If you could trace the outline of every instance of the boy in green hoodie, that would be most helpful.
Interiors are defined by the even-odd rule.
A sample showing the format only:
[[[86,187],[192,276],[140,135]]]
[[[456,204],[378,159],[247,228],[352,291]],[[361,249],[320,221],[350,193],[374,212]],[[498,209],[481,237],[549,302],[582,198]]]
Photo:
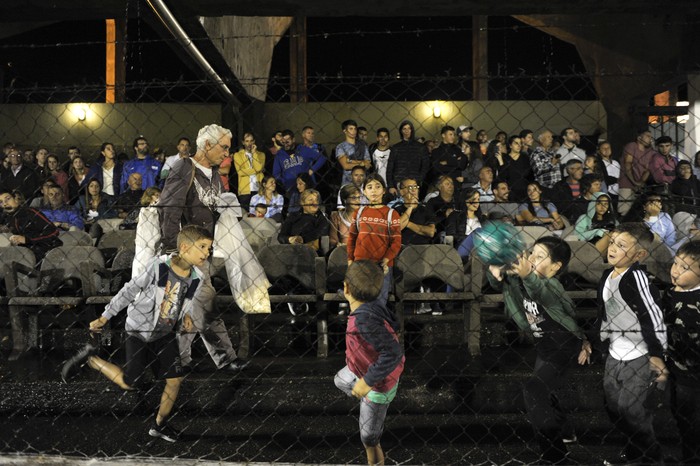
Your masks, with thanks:
[[[521,329],[531,332],[536,342],[537,356],[533,375],[524,386],[524,397],[528,418],[536,432],[544,463],[559,464],[565,462],[567,451],[562,430],[567,420],[554,393],[561,384],[569,367],[576,358],[581,365],[590,361],[591,347],[582,330],[575,321],[575,311],[573,303],[556,277],[567,265],[571,256],[571,249],[566,242],[556,237],[544,237],[537,240],[530,254],[523,254],[517,262],[508,268],[495,266],[489,266],[488,280],[494,288],[503,291],[506,313]],[[575,436],[567,439],[568,443],[575,441]]]

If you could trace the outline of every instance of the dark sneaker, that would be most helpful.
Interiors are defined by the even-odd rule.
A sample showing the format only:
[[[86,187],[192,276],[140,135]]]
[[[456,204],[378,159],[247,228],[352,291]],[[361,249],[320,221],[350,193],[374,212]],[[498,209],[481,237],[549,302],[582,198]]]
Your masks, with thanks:
[[[90,343],[88,343],[73,356],[64,363],[61,373],[61,377],[64,383],[68,383],[72,379],[79,373],[81,368],[85,365],[89,357],[95,355],[97,352],[97,347]]]
[[[250,361],[238,358],[232,362],[224,366],[219,370],[231,373],[237,373],[243,370],[249,365]]]
[[[172,427],[166,422],[159,426],[155,422],[152,426],[149,431],[149,435],[153,437],[160,438],[166,441],[173,443],[177,442],[180,436],[181,432]]]

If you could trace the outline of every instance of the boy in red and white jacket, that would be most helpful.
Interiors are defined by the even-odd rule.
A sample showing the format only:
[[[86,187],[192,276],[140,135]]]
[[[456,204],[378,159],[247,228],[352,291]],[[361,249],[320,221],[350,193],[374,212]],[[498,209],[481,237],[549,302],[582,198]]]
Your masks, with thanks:
[[[394,316],[377,298],[380,293],[383,281],[383,272],[375,262],[368,260],[360,260],[352,263],[348,268],[344,284],[344,293],[349,303],[351,313],[348,319],[346,338],[346,366],[335,375],[335,385],[348,395],[361,399],[361,404],[359,421],[361,439],[365,448],[369,465],[384,465],[384,454],[380,444],[384,423],[389,405],[396,395],[400,376],[403,371],[405,359],[397,334],[399,326]]]

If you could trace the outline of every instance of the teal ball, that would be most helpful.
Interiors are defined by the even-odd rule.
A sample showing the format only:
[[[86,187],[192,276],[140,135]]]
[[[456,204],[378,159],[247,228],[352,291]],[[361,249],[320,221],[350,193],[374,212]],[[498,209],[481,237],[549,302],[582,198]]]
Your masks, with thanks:
[[[499,266],[511,264],[516,261],[519,255],[525,251],[526,246],[519,232],[512,224],[500,221],[493,221],[488,223],[482,228],[475,233],[474,247],[476,253],[483,262],[489,265],[494,265]]]

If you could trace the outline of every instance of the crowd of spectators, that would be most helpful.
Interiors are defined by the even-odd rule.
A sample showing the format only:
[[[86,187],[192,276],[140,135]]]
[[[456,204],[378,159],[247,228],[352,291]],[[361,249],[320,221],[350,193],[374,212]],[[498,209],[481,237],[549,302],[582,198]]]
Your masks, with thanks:
[[[557,133],[546,128],[536,133],[526,128],[511,136],[500,130],[492,140],[486,130],[478,130],[472,139],[473,127],[467,124],[457,127],[443,126],[437,139],[418,137],[412,121],[402,121],[393,135],[386,125],[377,129],[370,141],[369,131],[351,119],[340,124],[337,144],[331,152],[315,141],[314,127],[302,127],[300,142],[291,128],[274,132],[268,144],[257,145],[255,134],[245,133],[238,148],[234,148],[219,169],[225,180],[224,189],[236,193],[245,216],[271,218],[283,226],[279,241],[307,243],[319,252],[318,236],[329,236],[331,248],[346,244],[350,226],[357,211],[368,203],[363,184],[369,175],[379,174],[388,186],[382,202],[401,214],[402,245],[440,243],[448,236],[464,258],[471,252],[472,235],[486,220],[498,219],[525,226],[540,226],[558,234],[569,228],[568,233],[605,251],[612,228],[621,221],[643,221],[672,252],[688,238],[674,225],[673,216],[684,211],[694,220],[700,208],[697,155],[692,161],[675,150],[673,142],[667,135],[654,140],[647,129],[640,130],[633,141],[618,149],[602,139],[595,145],[582,145],[580,132],[568,126]],[[167,157],[161,150],[152,155],[147,139],[141,135],[132,142],[132,155],[117,154],[113,143],[104,142],[95,158],[83,156],[79,147],[70,147],[64,159],[45,147],[25,151],[8,142],[3,148],[0,188],[17,199],[19,204],[60,231],[89,230],[101,219],[122,218],[122,229],[134,228],[140,207],[152,205],[176,161],[190,156],[190,140],[184,136],[177,141],[177,153]],[[1,229],[21,236],[11,218],[19,212],[7,206],[0,217]]]

